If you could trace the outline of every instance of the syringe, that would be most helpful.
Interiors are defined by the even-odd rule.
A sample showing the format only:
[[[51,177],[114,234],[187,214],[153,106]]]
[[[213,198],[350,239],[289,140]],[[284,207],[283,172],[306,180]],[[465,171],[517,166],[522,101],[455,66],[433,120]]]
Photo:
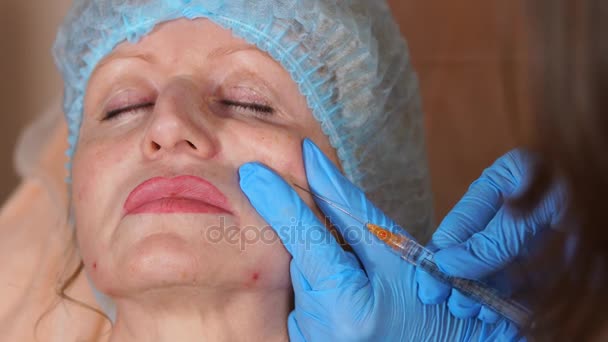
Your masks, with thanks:
[[[478,281],[450,276],[442,272],[433,260],[433,253],[415,241],[403,235],[393,233],[382,227],[371,223],[364,224],[369,231],[389,246],[406,261],[416,266],[421,268],[436,279],[450,285],[454,288],[459,290],[462,294],[479,302],[506,318],[520,327],[524,327],[529,322],[530,316],[530,311],[523,305],[511,299],[501,296],[499,292],[492,288]]]
[[[433,253],[415,241],[404,235],[394,233],[387,229],[378,225],[363,221],[348,211],[327,198],[318,194],[312,192],[296,184],[297,187],[309,193],[341,211],[361,223],[374,235],[389,246],[403,259],[417,267],[421,268],[436,279],[445,283],[460,291],[464,295],[472,299],[481,303],[522,328],[527,325],[531,316],[531,312],[523,305],[511,299],[504,297],[496,290],[478,281],[456,277],[449,276],[441,271],[433,260]]]

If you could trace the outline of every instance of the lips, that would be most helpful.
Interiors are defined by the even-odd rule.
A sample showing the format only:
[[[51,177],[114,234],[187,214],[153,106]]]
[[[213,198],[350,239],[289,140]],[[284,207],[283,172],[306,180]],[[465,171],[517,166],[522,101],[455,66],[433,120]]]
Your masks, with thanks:
[[[231,214],[230,206],[226,196],[211,183],[199,177],[186,175],[173,178],[158,177],[152,178],[138,185],[129,195],[123,206],[126,215],[142,213],[172,213],[176,212],[193,213],[224,213]]]

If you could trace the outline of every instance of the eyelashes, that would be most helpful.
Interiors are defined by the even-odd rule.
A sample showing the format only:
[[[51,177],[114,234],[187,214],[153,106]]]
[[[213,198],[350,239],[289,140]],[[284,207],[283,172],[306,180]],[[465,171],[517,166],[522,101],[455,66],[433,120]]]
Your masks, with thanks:
[[[245,111],[257,117],[267,117],[272,115],[276,112],[271,106],[254,103],[248,103],[224,99],[219,101],[221,105],[240,111]],[[146,103],[135,104],[112,110],[106,112],[101,120],[102,121],[106,121],[114,119],[124,114],[135,113],[144,110],[152,109],[156,103],[153,102],[144,102]]]
[[[137,112],[141,110],[150,108],[154,106],[154,102],[148,102],[146,103],[131,105],[124,107],[108,111],[103,115],[102,121],[105,121],[113,119],[117,117],[122,114],[134,112]]]
[[[274,114],[274,109],[268,105],[264,105],[255,103],[248,103],[229,100],[220,100],[219,102],[224,105],[227,106],[250,111],[265,116]]]

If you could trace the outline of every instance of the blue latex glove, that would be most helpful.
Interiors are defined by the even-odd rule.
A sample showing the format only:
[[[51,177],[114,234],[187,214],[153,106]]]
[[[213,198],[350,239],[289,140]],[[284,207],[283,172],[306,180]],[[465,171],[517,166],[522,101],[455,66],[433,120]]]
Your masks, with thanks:
[[[418,300],[416,292],[415,268],[399,258],[355,220],[322,200],[316,202],[350,244],[357,255],[344,250],[293,189],[277,174],[259,163],[247,163],[239,169],[241,187],[257,211],[278,234],[292,258],[290,269],[295,297],[295,308],[288,317],[288,330],[291,341],[424,341],[469,341],[473,340],[508,341],[517,339],[517,331],[513,325],[503,319],[495,324],[485,324],[475,319],[461,320],[449,315],[446,305],[425,305]],[[399,229],[394,222],[367,200],[363,192],[347,180],[311,141],[305,140],[303,144],[304,161],[310,189],[345,207],[363,220],[375,223],[393,230]],[[295,229],[302,229],[304,234],[288,234]],[[303,239],[294,239],[292,235],[300,235]]]
[[[555,226],[559,219],[560,205],[563,197],[558,188],[554,188],[543,200],[538,207],[530,216],[520,217],[512,214],[505,204],[505,199],[515,196],[525,190],[531,171],[532,161],[530,156],[521,151],[516,150],[508,153],[483,172],[482,176],[472,184],[465,195],[446,217],[434,234],[428,247],[435,252],[435,260],[442,271],[450,275],[477,280],[486,280],[489,275],[495,277],[518,256],[522,256],[531,243],[545,239],[550,227]],[[498,321],[499,317],[494,311],[466,297],[460,292],[434,279],[424,271],[418,270],[416,276],[419,287],[419,297],[425,304],[434,304],[443,303],[449,296],[448,305],[453,315],[460,318],[477,317],[487,323]],[[503,290],[510,291],[509,279],[502,277]]]

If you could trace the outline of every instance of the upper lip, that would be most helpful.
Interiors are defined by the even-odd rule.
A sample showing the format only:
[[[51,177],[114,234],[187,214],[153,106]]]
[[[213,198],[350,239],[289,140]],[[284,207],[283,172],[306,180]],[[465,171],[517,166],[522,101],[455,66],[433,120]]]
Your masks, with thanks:
[[[143,182],[131,191],[124,204],[124,210],[128,213],[146,203],[165,198],[185,198],[200,201],[212,205],[225,211],[231,213],[229,203],[225,195],[210,182],[200,177],[188,175],[185,175],[172,178],[160,177],[151,178]]]

